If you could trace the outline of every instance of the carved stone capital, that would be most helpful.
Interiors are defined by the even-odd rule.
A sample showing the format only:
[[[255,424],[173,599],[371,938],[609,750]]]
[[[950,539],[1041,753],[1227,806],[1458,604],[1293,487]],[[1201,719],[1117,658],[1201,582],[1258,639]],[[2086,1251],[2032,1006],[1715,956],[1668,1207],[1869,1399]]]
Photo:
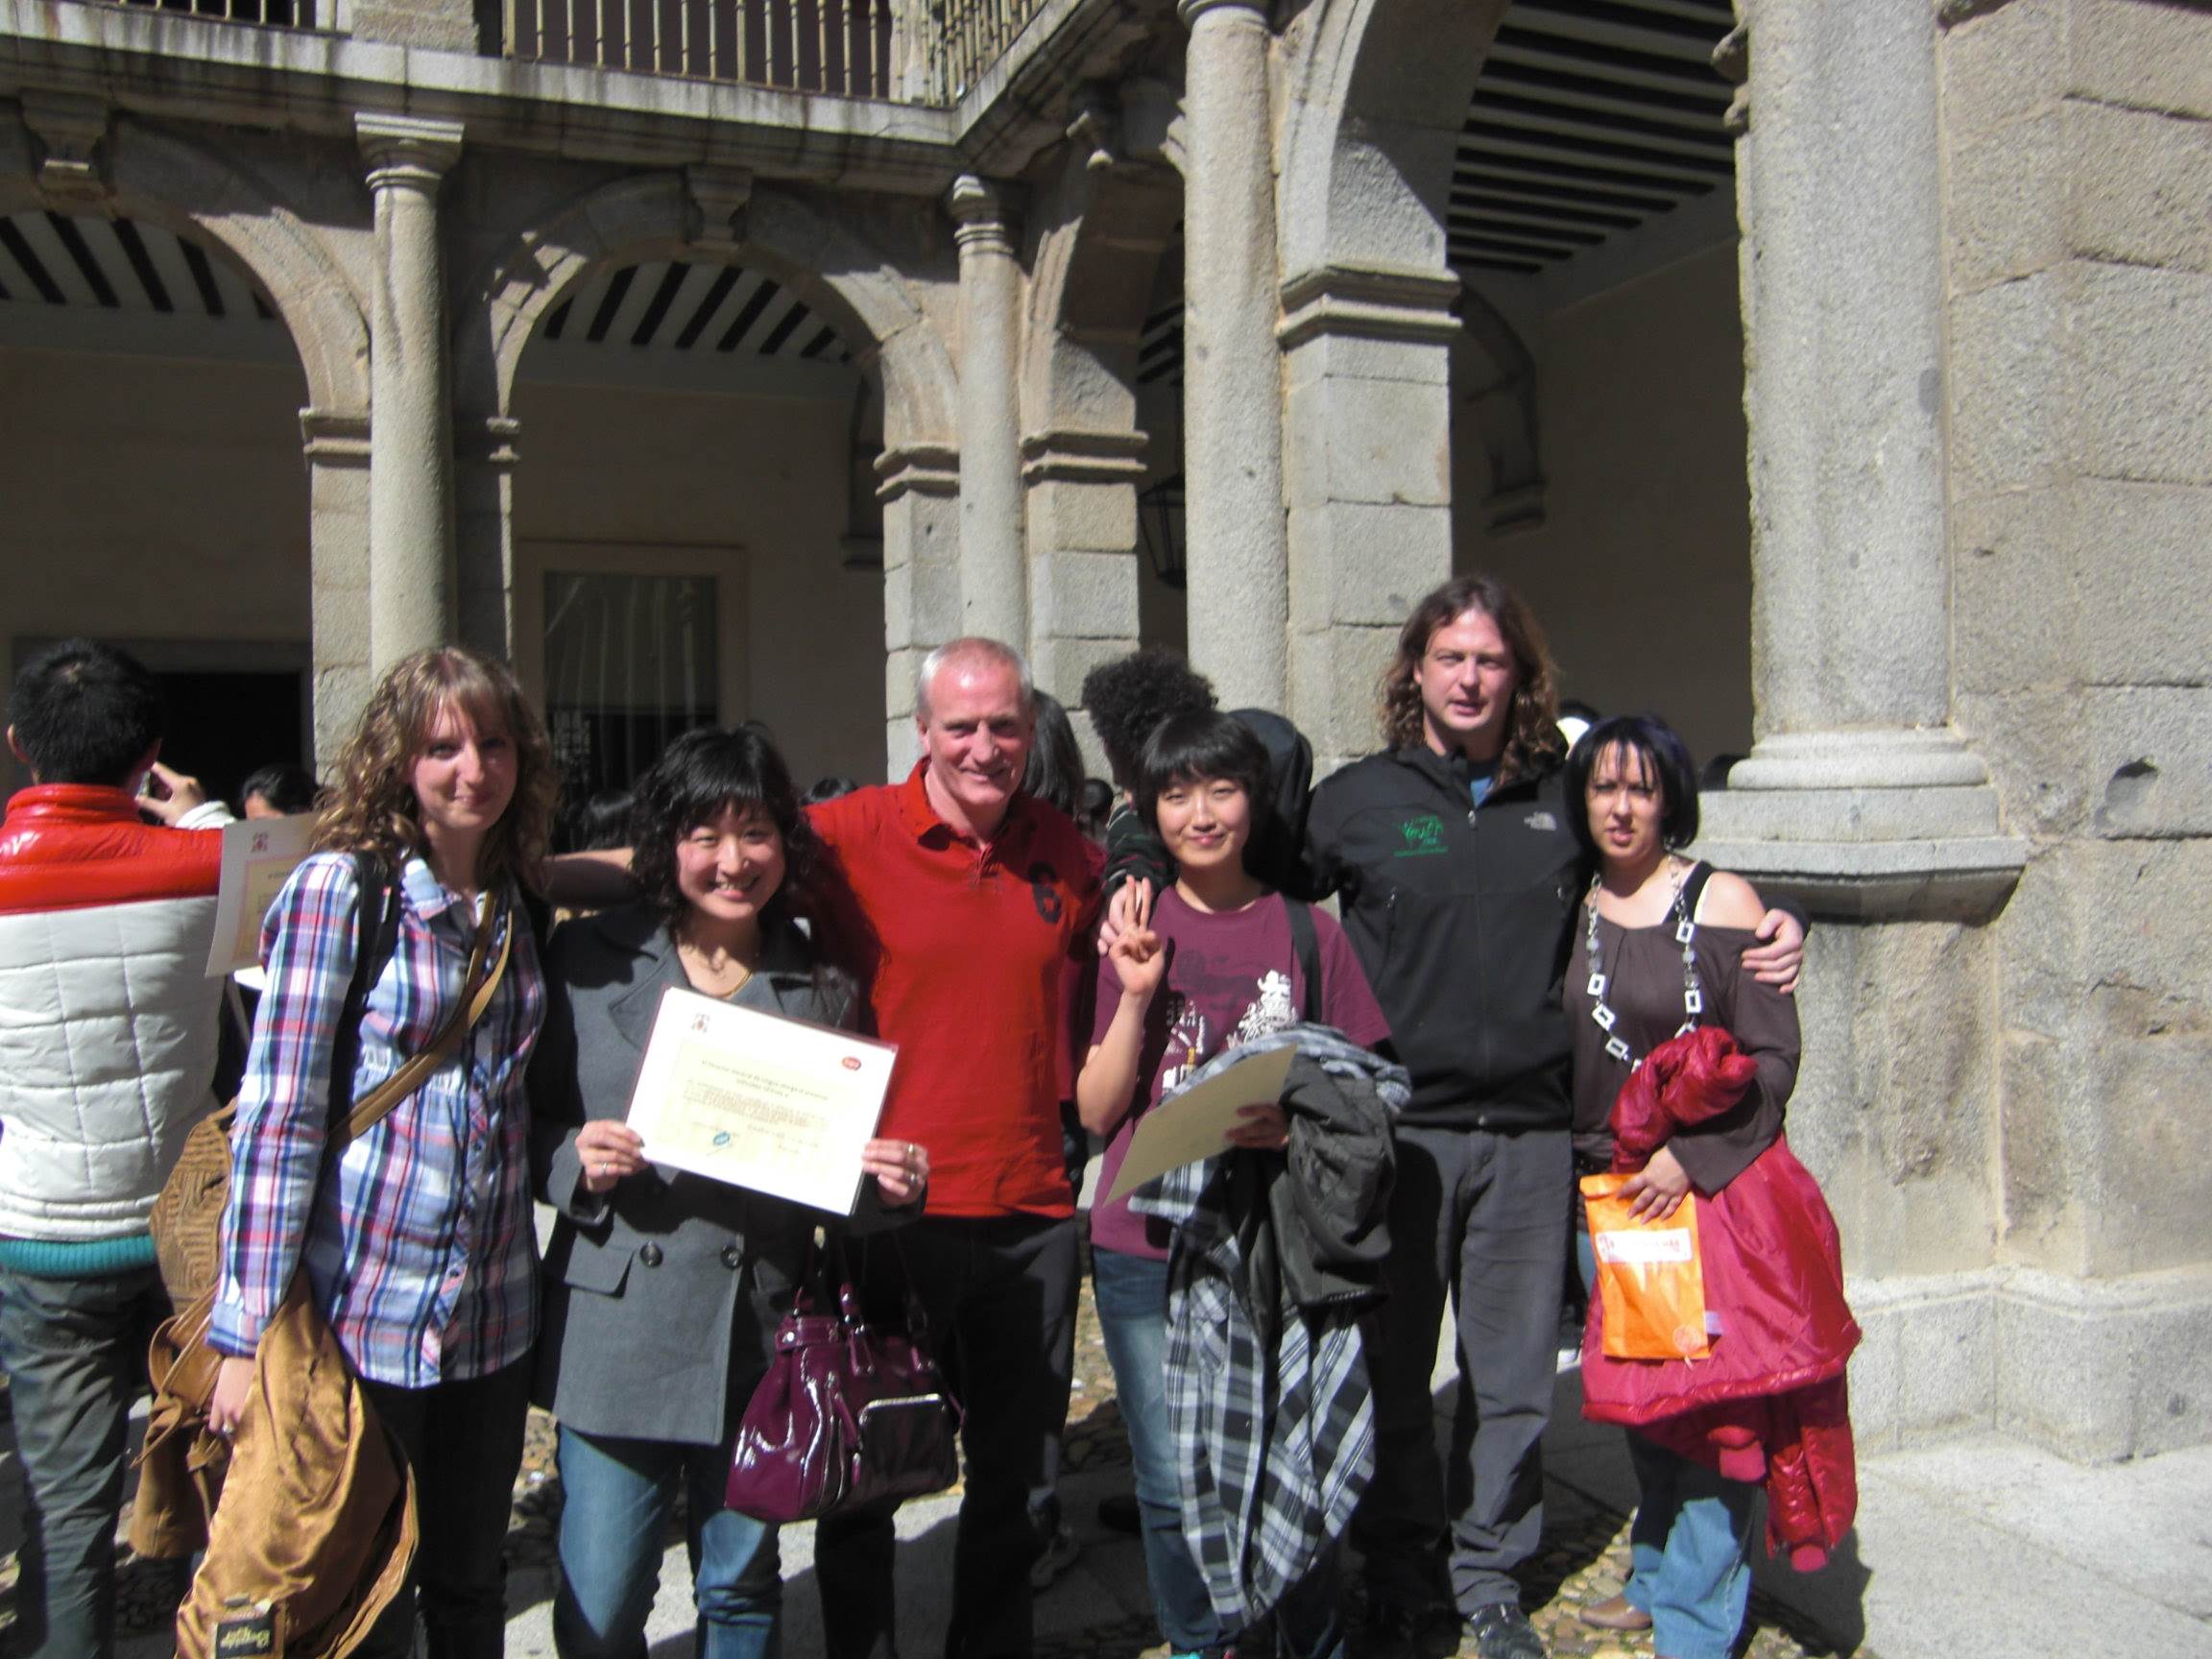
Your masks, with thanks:
[[[1267,21],[1267,8],[1263,0],[1179,0],[1177,8],[1178,14],[1186,29],[1193,28],[1201,16],[1209,12],[1219,11],[1246,12],[1264,29]]]
[[[101,100],[69,94],[28,89],[22,96],[21,109],[25,125],[38,140],[42,151],[35,175],[39,187],[50,196],[74,201],[98,201],[109,194],[101,154],[107,136],[109,111]]]
[[[368,414],[307,408],[300,412],[303,454],[311,465],[367,469],[371,457],[371,421]]]
[[[1097,484],[1141,484],[1145,472],[1144,457],[1150,441],[1142,431],[1063,428],[1054,428],[1029,434],[1022,440],[1023,483],[1067,482]]]
[[[1714,48],[1710,56],[1715,71],[1736,87],[1723,118],[1722,127],[1733,136],[1741,137],[1747,131],[1749,105],[1750,41],[1748,26],[1740,21]]]
[[[1180,89],[1155,78],[1141,78],[1125,84],[1120,91],[1119,131],[1124,152],[1130,160],[1166,166],[1180,175],[1186,172],[1187,152],[1185,116]]]
[[[959,494],[959,460],[957,448],[950,445],[922,443],[885,449],[874,466],[879,481],[878,497],[888,504],[909,493],[951,498]]]
[[[1066,136],[1084,156],[1087,170],[1106,171],[1121,163],[1119,106],[1106,86],[1094,82],[1083,86],[1077,94],[1074,115],[1066,129]]]
[[[454,430],[455,457],[461,461],[509,471],[518,464],[520,422],[513,417],[487,417],[472,421],[456,421]]]
[[[697,164],[685,168],[685,188],[701,219],[696,239],[704,246],[730,249],[745,239],[745,214],[755,179],[751,169],[721,164]]]
[[[1936,20],[1940,28],[1947,29],[1974,18],[1993,12],[2009,4],[2011,0],[1936,0]]]
[[[1459,298],[1461,284],[1456,276],[1431,271],[1384,267],[1356,267],[1334,264],[1310,269],[1286,279],[1281,290],[1283,316],[1277,329],[1278,342],[1286,351],[1320,335],[1332,334],[1448,345],[1462,328],[1452,308]]]
[[[355,117],[357,141],[371,165],[367,180],[373,192],[397,186],[434,195],[444,177],[460,158],[465,128],[461,122],[362,112]]]
[[[956,223],[955,240],[963,252],[989,252],[1014,256],[1013,234],[1014,215],[1005,187],[970,173],[958,176],[946,194],[946,207]]]

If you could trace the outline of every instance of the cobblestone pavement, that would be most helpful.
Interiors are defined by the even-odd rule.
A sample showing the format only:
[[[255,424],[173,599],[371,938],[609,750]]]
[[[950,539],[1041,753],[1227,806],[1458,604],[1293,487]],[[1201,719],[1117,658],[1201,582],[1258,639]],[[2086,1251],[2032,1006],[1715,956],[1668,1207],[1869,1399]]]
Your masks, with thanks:
[[[1626,1518],[1556,1482],[1549,1482],[1544,1550],[1523,1577],[1524,1601],[1557,1659],[1642,1659],[1652,1652],[1649,1638],[1596,1631],[1579,1623],[1577,1609],[1618,1592],[1628,1571]],[[1113,1382],[1086,1284],[1079,1318],[1073,1399],[1063,1464],[1073,1476],[1105,1478],[1129,1464],[1128,1444],[1113,1396]],[[507,1546],[512,1567],[541,1570],[550,1562],[561,1494],[553,1470],[553,1431],[548,1417],[533,1412]],[[118,1575],[118,1622],[122,1635],[151,1637],[166,1629],[184,1587],[181,1564],[131,1559],[126,1551]],[[1166,1659],[1149,1616],[1123,1616],[1040,1639],[1038,1659]],[[1811,1659],[1836,1651],[1788,1611],[1754,1594],[1742,1659]],[[19,1487],[0,1384],[0,1657],[12,1652]],[[1874,1659],[1862,1647],[1858,1659]]]

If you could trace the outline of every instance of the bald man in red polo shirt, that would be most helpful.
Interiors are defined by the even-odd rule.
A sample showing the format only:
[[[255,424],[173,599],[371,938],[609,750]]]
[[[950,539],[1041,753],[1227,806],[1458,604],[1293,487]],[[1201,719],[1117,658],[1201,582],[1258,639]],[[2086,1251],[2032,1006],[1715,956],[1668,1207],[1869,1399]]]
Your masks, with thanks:
[[[1068,1408],[1078,1240],[1058,1118],[1066,1043],[1062,975],[1094,922],[1097,856],[1066,815],[1019,792],[1034,730],[1029,675],[1020,655],[998,641],[966,637],[930,653],[917,684],[917,721],[925,756],[904,782],[861,790],[809,809],[829,854],[837,933],[854,942],[874,1030],[900,1047],[879,1134],[926,1145],[931,1171],[925,1216],[893,1237],[966,1412],[967,1482],[960,1511],[947,1659],[1011,1659],[1032,1650],[1031,1562],[1038,1547],[1028,1494],[1053,1480]],[[897,1652],[891,1512],[827,1518],[818,1528],[815,1556],[830,1659],[886,1659]],[[871,1262],[872,1291],[881,1294],[888,1252],[879,1245]]]

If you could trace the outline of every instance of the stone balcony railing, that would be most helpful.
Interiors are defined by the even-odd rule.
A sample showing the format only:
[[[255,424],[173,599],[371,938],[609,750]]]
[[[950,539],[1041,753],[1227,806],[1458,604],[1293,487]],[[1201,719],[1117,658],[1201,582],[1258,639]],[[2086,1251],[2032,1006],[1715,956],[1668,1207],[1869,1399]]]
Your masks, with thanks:
[[[484,53],[527,61],[613,69],[911,104],[952,106],[1003,55],[1046,0],[499,0],[495,37],[479,40]],[[124,6],[270,27],[349,33],[348,0],[118,0]]]

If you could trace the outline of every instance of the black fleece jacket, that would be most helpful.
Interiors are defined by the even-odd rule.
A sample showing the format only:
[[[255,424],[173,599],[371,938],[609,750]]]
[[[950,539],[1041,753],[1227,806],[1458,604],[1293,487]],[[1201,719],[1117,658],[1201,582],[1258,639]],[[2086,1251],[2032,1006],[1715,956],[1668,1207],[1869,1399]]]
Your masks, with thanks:
[[[1325,780],[1313,796],[1306,834],[1308,897],[1338,893],[1343,924],[1391,1029],[1396,1054],[1412,1075],[1413,1094],[1401,1124],[1513,1130],[1568,1128],[1570,1029],[1559,997],[1575,905],[1587,879],[1556,769],[1492,788],[1479,807],[1471,807],[1466,762],[1416,747],[1369,756]]]

